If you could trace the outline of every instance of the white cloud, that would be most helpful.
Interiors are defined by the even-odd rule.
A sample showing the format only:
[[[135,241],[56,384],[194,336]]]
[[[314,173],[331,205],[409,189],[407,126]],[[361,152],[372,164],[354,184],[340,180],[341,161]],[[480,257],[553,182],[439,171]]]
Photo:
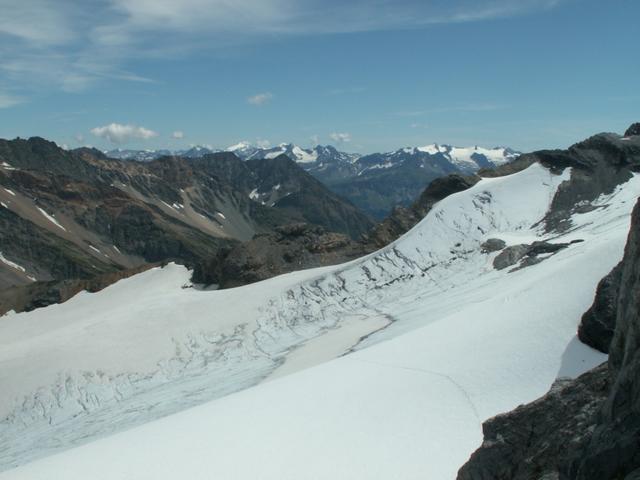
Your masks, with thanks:
[[[269,140],[263,139],[259,139],[256,141],[256,145],[257,147],[265,149],[270,147],[271,146],[271,142]]]
[[[319,135],[315,134],[311,136],[310,139],[312,143],[312,146],[315,146],[319,145],[319,141],[320,139]]]
[[[351,134],[344,132],[346,133],[340,133],[334,132],[329,135],[329,136],[334,142],[339,143],[346,143],[352,141]]]
[[[83,135],[79,133],[75,135],[75,139],[78,144],[83,144],[85,139]]]
[[[136,139],[146,140],[158,136],[157,132],[141,127],[133,125],[125,125],[116,123],[112,123],[101,127],[92,128],[91,133],[98,137],[103,138],[115,144],[121,144]]]
[[[255,95],[251,96],[247,98],[247,102],[252,105],[257,106],[261,106],[266,104],[270,102],[273,98],[273,94],[269,92],[265,92],[263,93],[259,93]]]
[[[172,134],[172,138],[175,139],[183,139],[184,137],[184,132],[182,131],[174,131]]]

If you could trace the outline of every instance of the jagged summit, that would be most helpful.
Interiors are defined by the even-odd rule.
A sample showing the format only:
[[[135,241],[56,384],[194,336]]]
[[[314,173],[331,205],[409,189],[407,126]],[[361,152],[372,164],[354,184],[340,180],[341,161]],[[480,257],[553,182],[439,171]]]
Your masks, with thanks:
[[[624,135],[626,137],[636,136],[640,136],[640,122],[639,122],[632,124],[626,131]]]

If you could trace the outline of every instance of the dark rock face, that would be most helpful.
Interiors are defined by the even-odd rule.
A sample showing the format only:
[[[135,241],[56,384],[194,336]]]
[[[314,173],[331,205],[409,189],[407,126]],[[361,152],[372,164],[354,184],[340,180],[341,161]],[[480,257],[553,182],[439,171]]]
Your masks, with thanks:
[[[617,302],[617,313],[615,333],[610,346],[609,368],[612,385],[609,395],[601,412],[592,437],[585,449],[577,455],[568,472],[569,477],[580,480],[615,479],[638,474],[640,467],[640,264],[640,202],[637,203],[632,216],[632,225],[622,264],[621,282]]]
[[[257,193],[263,197],[268,205],[288,213],[292,221],[297,218],[299,222],[309,223],[321,226],[327,230],[345,234],[356,240],[371,229],[374,225],[371,219],[348,201],[338,196],[309,174],[287,156],[281,155],[272,159],[249,160],[245,163],[258,180]]]
[[[608,390],[609,380],[606,365],[602,365],[573,381],[563,384],[559,382],[548,394],[533,403],[519,407],[513,411],[493,418],[483,424],[484,441],[482,445],[472,456],[468,463],[458,471],[458,480],[519,480],[560,479],[559,460],[571,455],[576,446],[584,445],[591,436],[592,420],[605,401]]]
[[[602,133],[574,145],[567,150],[542,151],[522,156],[530,156],[552,171],[559,172],[568,167],[572,168],[570,179],[559,186],[544,222],[547,232],[565,231],[571,228],[570,218],[573,213],[577,213],[593,207],[589,205],[600,196],[610,194],[620,185],[629,180],[633,173],[640,170],[640,137],[632,137],[624,141],[619,135]]]
[[[595,302],[586,317],[599,319],[615,315],[615,332],[609,347],[609,362],[572,381],[557,385],[547,395],[532,403],[489,420],[483,426],[485,441],[458,473],[458,480],[543,479],[574,480],[637,480],[640,471],[640,200],[633,211],[631,228],[623,260],[600,284]],[[588,318],[584,333],[594,345],[606,346],[609,333],[605,325],[595,325]],[[593,341],[599,331],[604,337]]]
[[[200,270],[240,241],[274,231],[278,226],[299,222],[318,224],[328,231],[336,231],[357,238],[374,225],[367,216],[326,188],[285,156],[256,163],[244,162],[231,153],[208,154],[196,159],[166,156],[144,163],[114,160],[93,149],[84,148],[69,152],[40,137],[25,140],[0,141],[0,190],[3,203],[0,213],[0,240],[3,254],[27,270],[22,272],[0,264],[0,289],[25,286],[24,294],[33,300],[29,305],[43,305],[68,298],[64,292],[74,288],[51,286],[49,282],[66,282],[75,285],[110,272],[123,271],[149,263],[175,261]],[[63,218],[66,227],[59,228],[43,216],[43,211],[52,218]],[[32,284],[34,278],[44,284],[36,288]],[[16,298],[23,295],[15,289],[11,289]],[[254,191],[263,196],[254,199]]]
[[[640,135],[640,122],[631,125],[626,131],[624,135],[625,137],[638,136]]]
[[[517,173],[527,168],[537,161],[533,156],[529,154],[519,155],[519,157],[511,162],[492,169],[482,169],[476,174],[484,178],[496,178]]]
[[[519,262],[521,267],[532,265],[540,262],[542,259],[538,258],[538,255],[549,254],[553,254],[569,246],[569,243],[552,243],[544,241],[536,241],[529,245],[525,244],[514,245],[505,248],[494,258],[493,265],[495,269],[500,270],[513,266]]]
[[[353,241],[346,235],[329,232],[320,227],[302,223],[280,226],[272,233],[258,235],[250,241],[241,243],[230,249],[220,251],[219,255],[209,264],[195,270],[193,278],[195,283],[217,284],[222,288],[229,288],[259,281],[281,274],[313,267],[335,264],[355,258],[363,254],[362,245]]]
[[[594,302],[588,311],[583,315],[578,332],[578,336],[582,342],[604,353],[609,353],[609,347],[614,334],[617,311],[617,300],[621,281],[622,269],[622,263],[619,263],[611,272],[600,281],[598,285]]]
[[[66,279],[73,278],[86,279],[93,276],[117,270],[118,266],[108,261],[94,260],[88,256],[76,245],[69,241],[51,234],[33,223],[4,208],[0,208],[0,243],[3,253],[16,260],[43,279]],[[0,281],[0,286],[5,288],[9,286]]]

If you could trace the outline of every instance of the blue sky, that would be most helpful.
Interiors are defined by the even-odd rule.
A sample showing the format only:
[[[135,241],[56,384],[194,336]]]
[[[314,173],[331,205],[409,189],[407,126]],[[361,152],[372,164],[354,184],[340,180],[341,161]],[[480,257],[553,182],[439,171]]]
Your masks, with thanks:
[[[306,146],[331,143],[346,151],[372,152],[431,143],[492,146],[504,145],[525,151],[541,148],[565,147],[597,131],[623,131],[632,121],[640,121],[640,63],[637,50],[640,4],[637,0],[367,0],[106,0],[94,1],[0,0],[0,138],[40,136],[74,147],[87,144],[102,148],[182,148],[194,143],[224,147],[243,140],[262,143],[294,142]]]

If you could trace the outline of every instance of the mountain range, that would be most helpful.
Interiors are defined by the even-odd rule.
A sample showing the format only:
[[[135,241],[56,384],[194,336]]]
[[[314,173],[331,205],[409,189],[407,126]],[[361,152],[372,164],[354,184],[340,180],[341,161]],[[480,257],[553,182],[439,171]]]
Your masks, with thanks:
[[[409,206],[426,186],[435,178],[452,173],[470,174],[484,168],[492,168],[511,161],[520,154],[509,148],[498,147],[489,149],[476,146],[465,148],[434,144],[420,147],[409,147],[390,152],[364,155],[339,151],[335,147],[318,145],[308,149],[289,143],[284,143],[273,147],[261,148],[245,141],[224,149],[244,160],[271,159],[281,155],[286,155],[332,190],[347,199],[374,218],[379,220],[387,216],[395,206]],[[163,156],[169,153],[187,158],[196,158],[213,151],[206,147],[194,147],[189,150],[170,152],[165,150],[149,151],[113,150],[105,153],[108,157],[146,161]]]
[[[370,230],[373,224],[367,216],[325,187],[285,155],[258,162],[241,160],[231,152],[216,153],[190,159],[168,156],[147,162],[130,162],[112,159],[93,149],[66,151],[43,139],[35,137],[30,139],[0,140],[0,255],[0,311],[28,309],[65,299],[79,288],[89,288],[86,282],[93,281],[103,287],[103,276],[124,275],[155,263],[176,260],[195,268],[215,258],[221,248],[231,248],[236,242],[250,240],[255,234],[273,232],[276,227],[304,222],[313,224],[346,237],[358,238]]]

